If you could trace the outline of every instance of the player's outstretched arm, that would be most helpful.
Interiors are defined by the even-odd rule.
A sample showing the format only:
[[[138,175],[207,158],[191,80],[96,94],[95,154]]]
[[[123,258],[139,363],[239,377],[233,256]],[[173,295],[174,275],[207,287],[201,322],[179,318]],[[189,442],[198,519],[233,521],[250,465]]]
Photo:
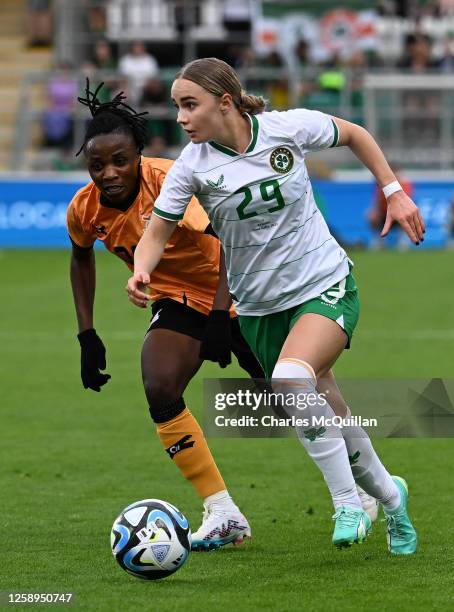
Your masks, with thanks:
[[[139,307],[145,308],[150,298],[146,292],[147,286],[150,282],[150,276],[158,264],[164,251],[165,246],[170,238],[177,224],[177,221],[169,221],[157,216],[153,214],[149,223],[138,244],[134,254],[134,274],[128,281],[126,288],[129,300],[134,304]]]
[[[96,280],[95,259],[93,248],[81,248],[73,244],[70,267],[70,276],[79,330],[78,338],[81,348],[81,377],[84,388],[90,388],[98,393],[111,377],[107,373],[100,372],[106,368],[106,351],[103,343],[97,334],[93,326],[93,312]]]
[[[396,178],[379,146],[369,132],[360,126],[338,118],[334,118],[339,130],[339,137],[338,146],[348,146],[360,161],[371,171],[381,188],[390,187],[390,193],[387,197],[388,206],[386,220],[381,235],[386,236],[394,222],[398,222],[414,244],[418,244],[424,239],[425,225],[418,208],[411,199],[399,186]]]

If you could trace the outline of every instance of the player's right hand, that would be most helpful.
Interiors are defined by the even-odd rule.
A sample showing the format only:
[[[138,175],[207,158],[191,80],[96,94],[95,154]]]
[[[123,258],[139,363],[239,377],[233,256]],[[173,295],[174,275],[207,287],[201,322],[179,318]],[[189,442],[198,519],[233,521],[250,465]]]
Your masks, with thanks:
[[[83,385],[85,389],[89,388],[99,393],[102,386],[106,384],[111,377],[109,374],[105,374],[100,371],[106,369],[106,350],[102,341],[96,333],[95,329],[91,328],[83,331],[77,335],[81,348],[81,377]]]
[[[419,245],[424,240],[425,226],[422,216],[418,208],[409,196],[402,190],[400,190],[390,195],[387,201],[387,213],[385,223],[380,236],[384,237],[388,234],[394,222],[397,222],[415,245]]]
[[[145,308],[151,299],[147,292],[150,281],[150,275],[143,272],[134,272],[134,276],[130,277],[125,288],[127,292],[129,300],[138,307]]]

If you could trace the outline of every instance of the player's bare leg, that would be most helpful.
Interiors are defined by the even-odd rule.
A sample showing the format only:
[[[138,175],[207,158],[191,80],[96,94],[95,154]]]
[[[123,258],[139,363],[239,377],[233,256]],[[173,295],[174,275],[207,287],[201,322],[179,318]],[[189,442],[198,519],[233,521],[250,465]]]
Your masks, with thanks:
[[[230,496],[200,427],[183,400],[183,394],[189,382],[198,371],[202,362],[199,357],[200,342],[192,337],[167,329],[152,329],[145,338],[142,353],[142,377],[151,415],[157,426],[158,434],[165,449],[169,456],[204,501],[204,519],[201,527],[193,536],[194,548],[202,550],[216,548],[228,543],[242,543],[245,537],[250,537],[251,533],[248,523]]]

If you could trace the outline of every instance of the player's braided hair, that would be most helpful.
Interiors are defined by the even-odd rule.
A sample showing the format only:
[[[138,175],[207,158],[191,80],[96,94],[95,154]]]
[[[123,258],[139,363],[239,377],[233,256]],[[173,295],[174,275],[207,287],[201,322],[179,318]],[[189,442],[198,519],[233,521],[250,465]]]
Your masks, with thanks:
[[[80,154],[90,139],[99,134],[108,134],[114,132],[128,134],[132,136],[136,144],[139,154],[147,143],[148,136],[147,131],[147,122],[144,117],[149,113],[145,112],[137,113],[134,109],[125,103],[126,96],[121,92],[108,102],[101,103],[97,97],[104,83],[101,83],[94,92],[90,91],[89,78],[86,79],[85,97],[78,97],[78,101],[83,105],[88,107],[93,118],[90,122],[87,128],[84,141],[76,156]]]

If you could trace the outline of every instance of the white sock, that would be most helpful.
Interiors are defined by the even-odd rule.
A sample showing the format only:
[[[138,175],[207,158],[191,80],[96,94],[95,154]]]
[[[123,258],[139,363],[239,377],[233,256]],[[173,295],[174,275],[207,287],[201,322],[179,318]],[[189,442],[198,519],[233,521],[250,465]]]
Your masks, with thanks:
[[[227,490],[223,490],[204,498],[204,505],[215,511],[240,513],[240,511],[229,494]]]
[[[339,427],[329,426],[322,434],[311,441],[307,434],[311,427],[304,427],[296,428],[298,437],[310,456],[320,469],[331,494],[333,502],[335,508],[344,505],[356,508],[362,508],[356,488],[350,465],[346,446]],[[312,394],[311,397],[319,397],[315,387],[316,381],[314,372],[310,365],[298,359],[282,359],[277,362],[272,375],[272,385],[275,392],[298,395],[305,394]],[[326,401],[318,400],[315,406],[309,407],[301,411],[295,410],[298,417],[310,419],[314,416],[330,418],[336,415]],[[293,379],[286,384],[278,379]]]
[[[383,505],[386,510],[395,510],[399,505],[401,500],[399,490],[389,473],[383,465],[373,447],[370,439],[364,428],[357,426],[351,426],[342,428],[342,434],[344,438],[351,464],[351,469],[355,480],[367,493],[375,498]],[[351,411],[348,409],[347,419],[351,416]]]

